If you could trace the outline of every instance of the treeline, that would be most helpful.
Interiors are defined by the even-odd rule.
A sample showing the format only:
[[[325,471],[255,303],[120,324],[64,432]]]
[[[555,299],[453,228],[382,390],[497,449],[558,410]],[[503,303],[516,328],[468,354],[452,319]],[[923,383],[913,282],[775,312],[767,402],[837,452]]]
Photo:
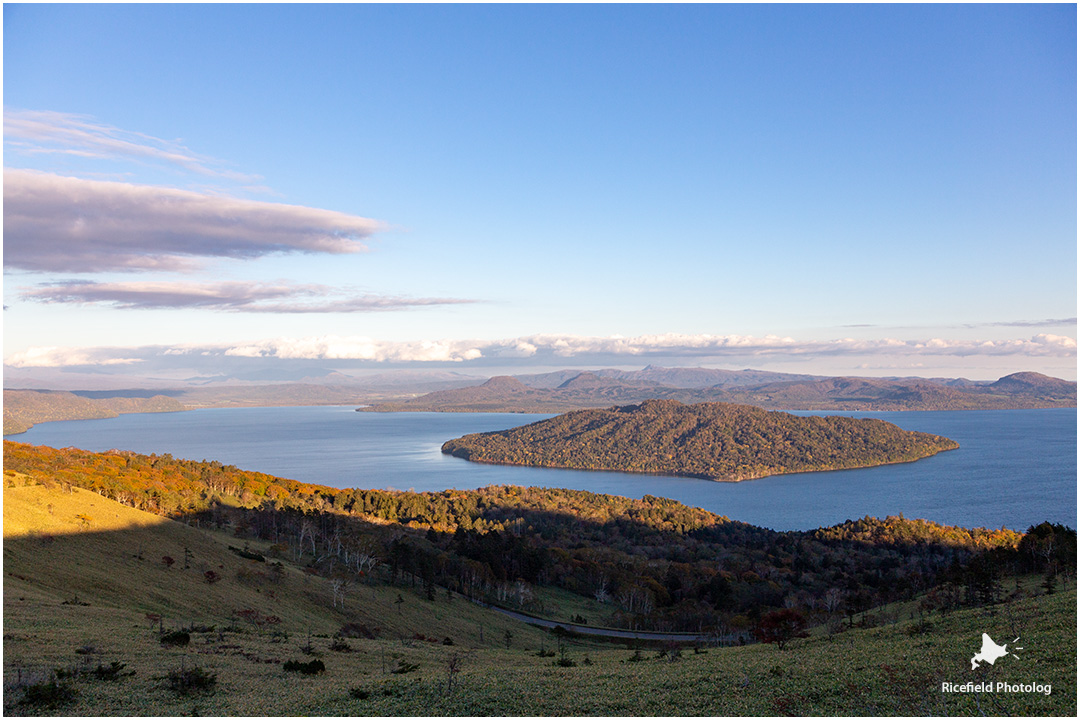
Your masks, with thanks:
[[[687,406],[672,400],[649,400],[639,404],[608,409],[577,411],[509,430],[468,435],[445,443],[442,451],[474,462],[687,476],[730,481],[737,481],[785,473],[845,469],[911,461],[958,447],[954,441],[931,434],[907,431],[881,420],[844,417],[804,417],[742,405],[707,403]]]
[[[1054,577],[1067,580],[1075,573],[1075,532],[1058,526],[1036,528],[1026,536],[1007,530],[968,530],[901,518],[865,519],[811,532],[774,532],[659,498],[630,499],[578,491],[507,487],[425,493],[340,489],[295,482],[214,463],[186,461],[164,456],[62,450],[5,442],[5,472],[21,472],[39,481],[83,487],[131,505],[167,514],[186,522],[230,530],[237,538],[259,538],[272,543],[272,552],[283,554],[340,583],[395,582],[422,586],[433,602],[441,588],[523,609],[544,612],[535,588],[552,585],[596,600],[604,612],[593,623],[647,629],[731,632],[748,629],[771,609],[796,608],[811,614],[855,612],[938,588],[941,609],[995,597],[1007,572],[1046,572],[1052,565]]]

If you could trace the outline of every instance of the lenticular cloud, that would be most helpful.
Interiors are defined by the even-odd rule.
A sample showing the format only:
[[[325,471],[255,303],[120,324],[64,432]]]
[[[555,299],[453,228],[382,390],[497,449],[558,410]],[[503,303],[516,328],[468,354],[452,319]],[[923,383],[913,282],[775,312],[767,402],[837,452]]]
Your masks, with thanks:
[[[33,271],[76,272],[130,271],[147,269],[188,270],[195,266],[194,257],[253,258],[274,253],[354,253],[366,250],[363,240],[383,227],[378,221],[338,212],[300,206],[244,200],[161,187],[87,180],[23,170],[4,170],[4,266]]]
[[[472,303],[476,301],[456,298],[420,298],[350,293],[346,290],[318,284],[295,284],[283,281],[269,283],[253,282],[188,283],[182,282],[114,282],[110,283],[68,281],[47,284],[21,292],[21,298],[44,303],[103,304],[116,309],[200,309],[237,312],[290,314],[311,313],[347,313],[391,311],[426,306]]]

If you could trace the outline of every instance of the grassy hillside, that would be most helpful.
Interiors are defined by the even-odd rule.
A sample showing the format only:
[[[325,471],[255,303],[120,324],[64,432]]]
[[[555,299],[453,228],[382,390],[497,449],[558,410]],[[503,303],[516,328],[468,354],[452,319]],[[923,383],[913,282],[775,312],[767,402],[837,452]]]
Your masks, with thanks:
[[[23,433],[35,424],[48,421],[109,418],[125,413],[162,412],[173,412],[185,409],[183,405],[175,399],[161,395],[144,398],[113,397],[107,398],[86,398],[67,392],[24,390],[5,390],[3,396],[3,435]]]
[[[791,642],[782,652],[770,644],[728,648],[641,650],[557,638],[482,609],[457,596],[427,600],[407,587],[358,584],[336,608],[328,579],[308,574],[285,558],[275,561],[268,543],[249,542],[248,550],[267,554],[268,563],[242,558],[228,548],[239,543],[233,537],[142,513],[89,492],[24,484],[26,477],[6,471],[4,495],[4,710],[8,715],[588,715],[775,715],[968,714],[1076,715],[1076,590],[1016,599],[990,607],[912,619]],[[1052,685],[1052,693],[942,694],[941,683],[989,680]],[[979,649],[983,631],[1002,643],[1021,636],[1023,650],[972,671],[969,658]],[[169,673],[213,673],[217,683],[208,690],[170,690]],[[284,671],[284,662],[322,660],[326,672],[310,676]],[[159,627],[191,629],[186,646],[162,645]],[[331,636],[347,622],[366,626],[376,637],[336,639]],[[280,623],[257,627],[236,612],[250,609],[280,617]],[[57,667],[74,678],[39,686]],[[61,698],[58,705],[26,704],[27,697]],[[117,677],[106,680],[113,662],[124,664]],[[211,584],[204,580],[206,569],[223,578]],[[177,560],[171,568],[160,560],[166,554]],[[43,693],[34,686],[63,688]]]
[[[238,540],[229,533],[199,528],[128,507],[89,491],[32,484],[22,475],[5,472],[4,507],[4,595],[68,600],[94,598],[93,606],[163,614],[167,625],[191,622],[229,624],[237,609],[253,608],[281,618],[281,630],[335,633],[344,622],[360,622],[378,634],[395,638],[430,629],[433,618],[463,636],[475,630],[475,623],[489,613],[468,603],[449,620],[433,610],[440,606],[408,599],[399,607],[394,602],[401,591],[409,595],[411,589],[356,583],[345,593],[343,605],[335,602],[329,579],[311,573],[269,543],[251,539]],[[230,547],[265,556],[263,561],[244,558]],[[206,571],[212,571],[222,579],[207,583]],[[171,557],[175,562],[167,566],[164,558]]]
[[[633,406],[577,411],[509,430],[468,435],[444,444],[443,452],[477,462],[533,466],[651,473],[736,481],[786,473],[853,468],[911,461],[959,446],[952,440],[929,434],[907,431],[880,420],[843,417],[803,417],[746,406],[718,403],[684,405],[672,400],[649,400]]]

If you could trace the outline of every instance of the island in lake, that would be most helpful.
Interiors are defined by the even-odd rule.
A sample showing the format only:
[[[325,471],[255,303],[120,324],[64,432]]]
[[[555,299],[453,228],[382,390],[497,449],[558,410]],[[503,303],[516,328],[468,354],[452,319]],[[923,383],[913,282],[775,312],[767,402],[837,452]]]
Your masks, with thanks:
[[[683,404],[673,400],[648,400],[641,403],[602,410],[580,410],[508,430],[467,435],[444,443],[441,452],[476,462],[558,468],[615,471],[694,477],[722,481],[739,481],[786,473],[849,469],[912,461],[960,447],[954,440],[927,433],[907,431],[883,420],[842,417],[805,417],[749,406],[724,403]]]

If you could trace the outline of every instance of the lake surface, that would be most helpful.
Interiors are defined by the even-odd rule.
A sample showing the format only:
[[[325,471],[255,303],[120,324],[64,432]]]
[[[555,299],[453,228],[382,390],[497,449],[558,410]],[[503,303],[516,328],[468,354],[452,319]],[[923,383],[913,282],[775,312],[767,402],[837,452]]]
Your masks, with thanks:
[[[1077,413],[1075,409],[940,412],[837,413],[853,416],[882,418],[905,429],[930,432],[955,439],[961,448],[915,462],[867,469],[786,475],[736,483],[618,473],[479,465],[441,454],[442,442],[468,433],[505,429],[545,418],[551,415],[451,413],[359,413],[351,406],[195,410],[177,413],[123,415],[112,419],[44,423],[7,439],[34,444],[100,451],[116,448],[145,453],[169,453],[178,458],[216,460],[245,469],[329,486],[430,491],[473,488],[501,484],[569,488],[639,498],[646,494],[667,497],[735,519],[779,530],[806,530],[867,516],[903,515],[952,525],[1013,528],[1020,531],[1045,520],[1077,527]]]

